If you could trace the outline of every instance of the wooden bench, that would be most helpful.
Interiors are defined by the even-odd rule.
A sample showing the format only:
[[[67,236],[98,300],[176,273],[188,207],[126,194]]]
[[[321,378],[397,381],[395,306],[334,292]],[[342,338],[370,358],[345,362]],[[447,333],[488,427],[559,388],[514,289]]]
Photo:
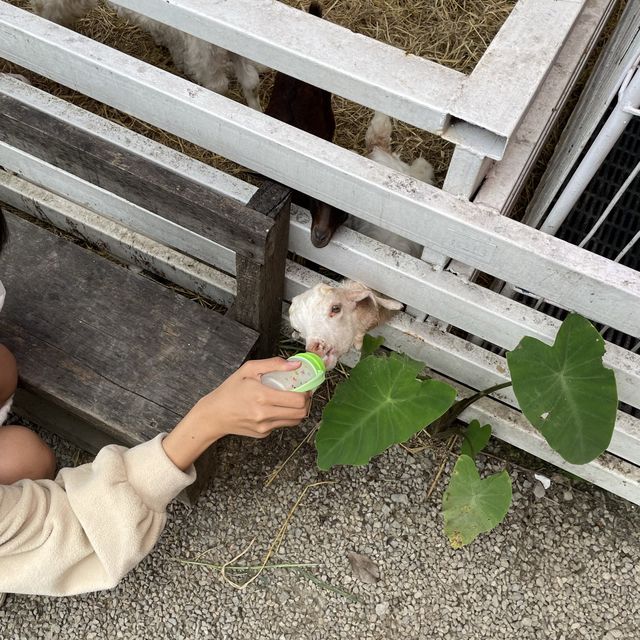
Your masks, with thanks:
[[[280,185],[268,182],[245,206],[135,154],[4,95],[0,99],[0,141],[107,190],[171,222],[209,238],[236,252],[237,295],[231,311],[223,316],[153,280],[13,214],[6,214],[11,239],[0,257],[0,277],[8,293],[0,318],[0,339],[17,356],[20,372],[20,388],[15,401],[16,411],[93,453],[108,442],[133,446],[172,428],[197,400],[220,383],[249,357],[265,357],[275,353],[280,323],[288,233],[290,191]],[[199,460],[199,483],[189,491],[192,499],[207,480],[211,453]]]

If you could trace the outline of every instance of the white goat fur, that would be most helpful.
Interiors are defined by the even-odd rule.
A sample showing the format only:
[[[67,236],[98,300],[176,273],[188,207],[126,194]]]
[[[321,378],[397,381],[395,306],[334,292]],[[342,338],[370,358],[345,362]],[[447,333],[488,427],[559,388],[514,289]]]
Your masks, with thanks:
[[[236,54],[135,12],[112,4],[118,15],[139,27],[150,34],[158,45],[166,47],[169,51],[176,66],[197,83],[217,93],[226,94],[229,84],[228,73],[232,70],[236,76],[248,105],[257,110],[261,110],[256,91],[259,83],[259,65]],[[69,27],[78,19],[85,15],[98,4],[98,0],[30,0],[34,13],[59,24]]]
[[[315,353],[322,357],[328,370],[333,369],[340,357],[349,351],[352,346],[361,350],[365,334],[371,329],[389,320],[403,305],[399,302],[385,298],[364,285],[348,279],[336,287],[321,282],[305,292],[293,298],[289,311],[289,317],[292,328],[305,339],[306,349]]]
[[[390,117],[377,111],[369,124],[365,137],[367,157],[372,160],[406,175],[413,177],[429,184],[434,184],[434,173],[433,168],[429,162],[421,157],[416,158],[412,163],[408,164],[401,160],[398,154],[392,151],[391,146],[392,123]],[[419,244],[364,220],[352,217],[349,221],[348,227],[415,257],[420,257],[423,247]]]

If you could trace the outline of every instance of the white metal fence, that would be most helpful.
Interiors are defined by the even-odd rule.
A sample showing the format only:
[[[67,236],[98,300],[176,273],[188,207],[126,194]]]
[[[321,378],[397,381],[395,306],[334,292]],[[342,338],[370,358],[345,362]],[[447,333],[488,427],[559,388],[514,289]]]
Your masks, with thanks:
[[[580,229],[571,232],[578,246],[584,248],[605,244],[614,262],[625,261],[636,266],[640,243],[640,209],[633,210],[633,193],[637,194],[640,174],[640,138],[635,134],[640,116],[640,15],[633,3],[629,3],[610,41],[601,56],[582,97],[569,122],[537,192],[529,206],[524,221],[546,233],[557,235],[573,228],[573,222],[578,214],[584,219]],[[587,190],[616,185],[608,202],[600,192],[597,199],[602,203],[594,219],[586,212],[594,206],[579,205],[579,200]],[[628,345],[631,351],[638,352],[640,343],[615,334],[607,325],[600,332]],[[617,242],[605,241],[604,234],[617,227]],[[541,308],[545,300],[539,297],[535,302],[535,308]],[[619,149],[615,146],[625,141],[625,136],[630,139]],[[628,166],[620,166],[623,154]],[[506,293],[512,295],[517,292],[511,287]]]
[[[521,0],[473,72],[467,76],[397,50],[269,0],[223,0],[210,5],[192,0],[123,0],[122,5],[437,134],[457,144],[443,191],[422,183],[268,117],[10,5],[0,1],[0,56],[182,137],[281,182],[424,245],[426,261],[407,256],[348,229],[341,229],[327,248],[317,249],[310,244],[308,213],[297,209],[292,216],[290,246],[295,253],[370,285],[416,309],[508,350],[526,334],[551,342],[559,325],[557,320],[469,281],[467,265],[640,338],[640,274],[505,217],[538,151],[613,4],[612,0]],[[234,293],[232,252],[0,142],[0,165],[18,175],[0,173],[0,199],[108,245],[113,252],[227,304]],[[580,469],[561,460],[522,418],[512,393],[506,390],[468,410],[463,417],[490,421],[499,437],[640,503],[640,422],[621,412],[608,455]],[[461,390],[487,387],[509,378],[505,358],[404,314],[382,330],[389,345],[427,362],[434,372],[455,381]],[[152,155],[178,171],[246,203],[255,188],[6,76],[0,79],[1,91],[144,155]],[[640,356],[609,344],[605,362],[615,370],[621,401],[640,408]],[[288,299],[322,277],[292,262],[287,269]],[[442,269],[446,255],[457,261],[449,270]]]

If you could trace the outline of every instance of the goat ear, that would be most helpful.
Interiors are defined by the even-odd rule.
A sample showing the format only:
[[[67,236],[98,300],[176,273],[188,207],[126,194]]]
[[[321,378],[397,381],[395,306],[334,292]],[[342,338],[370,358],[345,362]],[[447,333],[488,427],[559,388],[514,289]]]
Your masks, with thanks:
[[[379,305],[389,310],[396,311],[403,310],[404,304],[398,301],[386,298],[379,296],[374,296],[378,304]]]
[[[318,286],[318,290],[324,295],[329,295],[333,291],[333,287],[326,283],[321,283],[316,286]]]
[[[345,295],[347,300],[354,303],[361,302],[367,298],[371,298],[373,302],[375,300],[375,296],[371,290],[366,288],[359,288],[355,289],[345,289]]]

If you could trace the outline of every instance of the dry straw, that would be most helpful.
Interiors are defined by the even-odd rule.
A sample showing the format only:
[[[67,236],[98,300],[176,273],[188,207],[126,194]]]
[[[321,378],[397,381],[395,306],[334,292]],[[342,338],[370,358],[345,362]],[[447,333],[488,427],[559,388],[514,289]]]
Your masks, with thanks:
[[[464,73],[469,73],[480,58],[515,4],[515,0],[324,0],[325,18],[358,33],[369,36],[418,56],[424,57]],[[252,179],[242,167],[195,145],[30,72],[23,72],[40,88],[213,166],[245,179]],[[157,46],[149,35],[119,18],[111,8],[101,5],[77,23],[76,30],[85,35],[173,73],[177,72],[166,49]],[[393,141],[404,159],[409,161],[421,154],[434,165],[438,179],[442,182],[452,151],[452,146],[439,138],[403,123],[397,123]],[[337,124],[336,143],[345,148],[363,152],[365,132],[371,117],[371,110],[337,96],[333,100]],[[265,73],[260,91],[262,104],[266,106],[272,83],[272,73]],[[308,1],[284,0],[286,4],[305,10]],[[0,71],[21,72],[18,68],[0,60]],[[8,0],[24,9],[28,4],[23,0]],[[243,101],[235,86],[230,97]]]

